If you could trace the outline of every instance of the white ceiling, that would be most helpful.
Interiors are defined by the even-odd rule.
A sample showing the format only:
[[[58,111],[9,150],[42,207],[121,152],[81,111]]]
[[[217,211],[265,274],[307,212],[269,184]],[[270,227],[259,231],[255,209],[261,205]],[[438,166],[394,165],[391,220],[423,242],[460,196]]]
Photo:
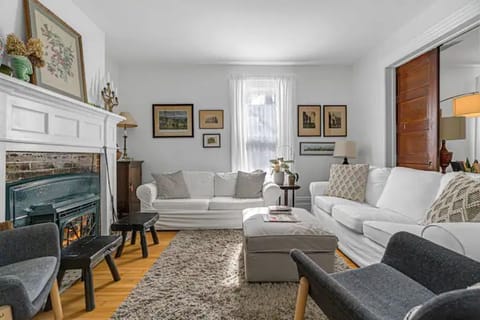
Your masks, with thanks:
[[[106,32],[108,51],[118,62],[128,63],[141,61],[162,63],[247,64],[350,64],[437,0],[216,0],[73,0],[100,27]]]
[[[480,26],[452,40],[441,47],[441,51],[440,60],[441,66],[480,66]]]

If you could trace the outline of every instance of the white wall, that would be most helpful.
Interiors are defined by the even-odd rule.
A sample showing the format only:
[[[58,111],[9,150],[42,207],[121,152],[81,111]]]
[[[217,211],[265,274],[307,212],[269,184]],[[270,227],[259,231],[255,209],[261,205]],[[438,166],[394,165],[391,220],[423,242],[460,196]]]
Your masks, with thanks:
[[[353,79],[354,99],[349,119],[355,119],[352,125],[352,138],[358,141],[359,161],[367,162],[376,165],[382,166],[387,164],[387,130],[394,130],[388,126],[387,111],[387,68],[415,52],[429,47],[437,39],[442,37],[459,28],[468,20],[477,20],[480,15],[480,6],[478,1],[472,0],[458,0],[454,1],[437,1],[429,9],[422,13],[372,50],[355,64],[353,70]]]
[[[229,75],[241,73],[266,75],[286,73],[296,75],[296,102],[294,108],[298,104],[347,104],[350,108],[351,100],[351,66],[321,66],[281,67],[207,65],[159,66],[130,64],[121,66],[120,78],[121,86],[121,111],[129,111],[137,120],[139,127],[129,130],[128,147],[130,155],[145,161],[143,168],[143,180],[149,182],[151,173],[182,169],[197,170],[227,171],[231,170],[230,128]],[[194,138],[152,139],[152,107],[153,103],[194,103]],[[341,161],[330,157],[298,156],[298,141],[335,141],[335,139],[320,138],[295,138],[296,161],[295,169],[299,171],[301,188],[297,194],[307,196],[309,182],[328,179],[328,170],[331,163]],[[198,122],[198,109],[225,109],[225,130],[200,130]],[[202,149],[202,133],[221,133],[222,148],[218,149]],[[309,201],[307,197],[303,201]],[[296,118],[291,120],[297,122]]]
[[[104,84],[105,72],[105,33],[99,28],[70,0],[41,0],[42,4],[48,8],[78,32],[82,36],[85,72],[89,102],[102,105],[99,93]],[[24,39],[26,33],[24,13],[22,0],[0,0],[0,11],[1,15],[0,24],[0,35],[5,36],[12,32]]]

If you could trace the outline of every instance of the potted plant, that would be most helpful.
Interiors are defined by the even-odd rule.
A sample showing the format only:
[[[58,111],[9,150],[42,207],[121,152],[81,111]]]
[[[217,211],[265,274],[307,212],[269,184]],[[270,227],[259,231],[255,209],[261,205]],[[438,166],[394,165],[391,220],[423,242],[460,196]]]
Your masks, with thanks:
[[[290,186],[294,186],[296,182],[297,182],[299,178],[299,174],[295,172],[293,172],[289,170],[285,170],[286,175],[287,173],[288,179],[288,183]]]
[[[30,81],[30,76],[33,72],[33,66],[40,68],[45,65],[45,61],[43,58],[43,44],[39,39],[33,38],[29,39],[26,44],[12,33],[7,36],[6,47],[6,52],[9,56],[10,60],[10,65],[14,72],[16,78],[26,81]]]
[[[273,181],[278,185],[283,185],[284,183],[285,178],[285,174],[292,174],[290,170],[290,165],[295,161],[291,160],[286,160],[282,157],[279,158],[270,160],[271,165],[272,169]]]

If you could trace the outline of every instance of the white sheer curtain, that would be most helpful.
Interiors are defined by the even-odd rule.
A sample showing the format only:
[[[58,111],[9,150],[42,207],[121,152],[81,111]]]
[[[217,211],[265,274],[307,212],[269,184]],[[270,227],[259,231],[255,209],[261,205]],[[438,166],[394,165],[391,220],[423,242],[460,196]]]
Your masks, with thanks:
[[[230,81],[232,116],[232,171],[251,171],[256,169],[269,170],[269,160],[279,156],[291,156],[286,154],[279,154],[279,150],[285,149],[284,146],[290,146],[289,150],[293,150],[293,138],[294,116],[293,108],[294,78],[290,76],[234,76]]]

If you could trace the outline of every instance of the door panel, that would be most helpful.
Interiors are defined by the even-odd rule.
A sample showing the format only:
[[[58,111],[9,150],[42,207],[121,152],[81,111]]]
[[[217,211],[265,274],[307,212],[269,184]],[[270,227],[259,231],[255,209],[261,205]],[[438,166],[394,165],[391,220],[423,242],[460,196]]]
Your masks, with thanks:
[[[396,112],[397,118],[397,166],[409,167],[418,169],[438,171],[438,153],[439,145],[438,141],[439,103],[438,99],[439,95],[438,81],[439,73],[439,61],[438,48],[426,53],[410,61],[396,69],[397,87],[397,108]]]

